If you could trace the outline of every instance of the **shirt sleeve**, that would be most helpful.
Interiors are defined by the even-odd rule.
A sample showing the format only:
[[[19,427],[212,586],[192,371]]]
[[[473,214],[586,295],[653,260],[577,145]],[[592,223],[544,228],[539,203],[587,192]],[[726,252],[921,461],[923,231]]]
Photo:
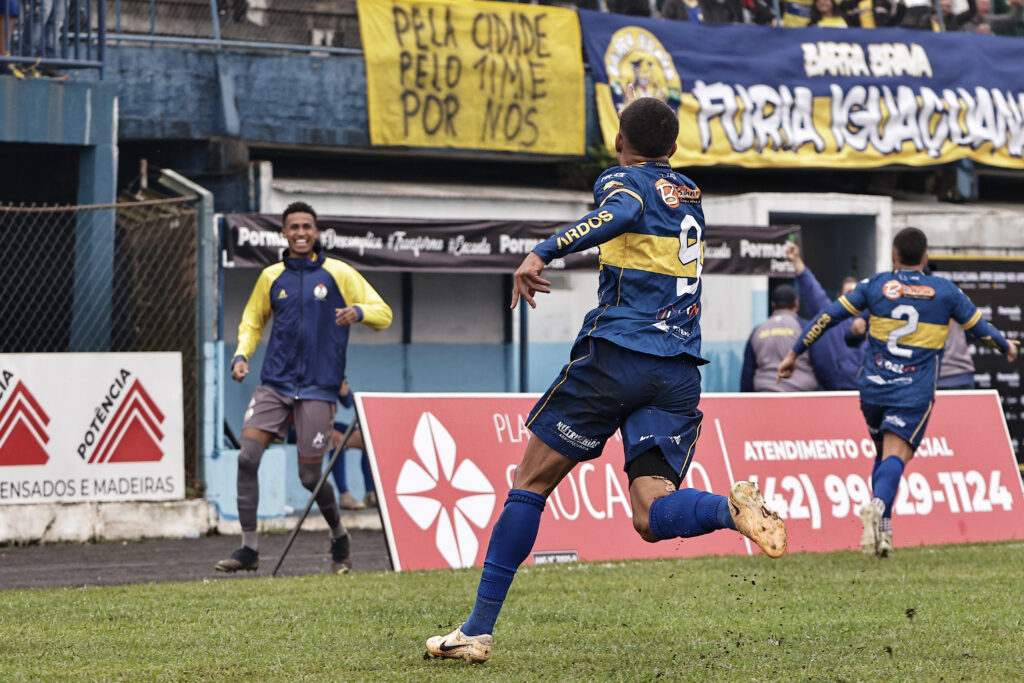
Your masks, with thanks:
[[[843,320],[855,314],[847,307],[850,305],[846,299],[847,295],[843,295],[805,326],[801,336],[791,349],[798,355],[809,349],[811,345],[819,339],[823,333]]]
[[[957,288],[955,294],[955,301],[952,316],[962,327],[966,331],[978,339],[987,346],[1005,353],[1009,350],[1009,344],[1003,335],[990,323],[983,318],[981,312],[962,291]]]
[[[573,225],[564,227],[532,250],[546,263],[550,263],[554,259],[599,245],[626,232],[643,214],[644,205],[638,194],[630,190],[616,193],[609,193],[602,204]]]
[[[238,343],[233,359],[243,358],[247,361],[259,345],[266,324],[273,314],[270,301],[270,289],[273,279],[265,270],[260,276],[245,307],[238,330]]]
[[[341,268],[332,268],[331,272],[346,303],[357,309],[360,317],[359,321],[371,328],[378,331],[389,327],[393,318],[393,313],[391,308],[356,269],[339,261]]]
[[[824,290],[814,276],[810,268],[805,267],[803,272],[795,278],[801,300],[805,303],[812,315],[817,315],[828,307],[831,303]]]

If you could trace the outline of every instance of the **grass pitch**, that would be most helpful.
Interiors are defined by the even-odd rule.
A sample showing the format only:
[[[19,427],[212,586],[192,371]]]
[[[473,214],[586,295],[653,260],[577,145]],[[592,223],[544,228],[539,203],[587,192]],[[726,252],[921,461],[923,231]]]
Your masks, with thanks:
[[[1024,670],[1024,599],[1021,590],[1024,542],[899,548],[893,558],[881,561],[853,552],[788,555],[775,562],[762,556],[574,564],[522,568],[497,625],[493,658],[485,665],[424,659],[424,638],[453,629],[468,614],[480,570],[216,580],[188,583],[0,592],[0,677],[4,680],[250,680],[257,681],[396,680],[964,680],[1019,680]]]

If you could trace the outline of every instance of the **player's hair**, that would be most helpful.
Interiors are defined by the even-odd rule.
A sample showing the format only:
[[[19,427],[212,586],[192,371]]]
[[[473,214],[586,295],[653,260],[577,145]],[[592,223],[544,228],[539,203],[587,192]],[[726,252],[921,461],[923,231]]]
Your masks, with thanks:
[[[658,158],[667,156],[678,136],[679,124],[678,117],[670,107],[660,100],[649,97],[642,97],[629,105],[621,113],[619,129],[622,135],[636,153],[646,158]]]
[[[309,213],[314,218],[314,226],[316,223],[317,215],[314,209],[308,204],[304,202],[298,201],[289,204],[282,214],[282,228],[287,221],[287,217],[291,214],[298,213]]]
[[[921,264],[927,250],[927,237],[920,229],[913,227],[906,227],[898,232],[894,238],[893,245],[901,264],[909,266],[915,266]]]

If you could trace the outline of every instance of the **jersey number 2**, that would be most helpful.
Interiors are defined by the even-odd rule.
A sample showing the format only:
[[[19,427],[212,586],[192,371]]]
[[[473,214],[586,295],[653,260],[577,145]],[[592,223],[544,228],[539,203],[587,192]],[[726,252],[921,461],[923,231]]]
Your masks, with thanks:
[[[905,324],[892,330],[888,335],[887,346],[888,351],[895,356],[903,358],[908,358],[912,356],[912,350],[898,347],[898,340],[903,337],[916,331],[918,326],[919,317],[919,313],[912,305],[902,304],[893,309],[890,315],[894,320],[908,319]]]

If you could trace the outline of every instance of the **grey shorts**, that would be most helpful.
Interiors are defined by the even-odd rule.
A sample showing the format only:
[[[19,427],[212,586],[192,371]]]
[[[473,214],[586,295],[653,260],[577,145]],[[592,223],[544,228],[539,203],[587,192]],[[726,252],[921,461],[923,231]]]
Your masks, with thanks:
[[[243,429],[253,428],[276,435],[283,440],[287,437],[290,418],[294,415],[297,451],[299,458],[321,458],[329,448],[336,404],[318,400],[298,400],[279,393],[268,387],[261,385],[255,389],[244,416]]]

